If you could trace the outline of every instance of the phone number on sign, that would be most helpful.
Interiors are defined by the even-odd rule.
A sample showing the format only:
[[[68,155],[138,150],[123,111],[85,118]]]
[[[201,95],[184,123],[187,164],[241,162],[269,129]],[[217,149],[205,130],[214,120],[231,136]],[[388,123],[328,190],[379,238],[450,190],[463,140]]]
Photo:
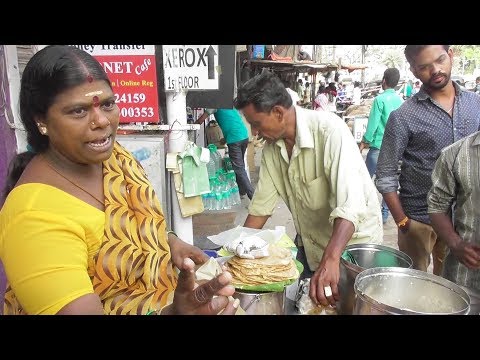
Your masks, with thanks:
[[[120,96],[119,94],[115,94],[115,99],[116,103],[136,103],[134,104],[146,102],[145,101],[147,96],[143,93],[136,93],[132,94],[128,93],[125,93]]]
[[[120,109],[121,115],[122,117],[139,118],[151,118],[154,116],[154,112],[153,107],[125,107]]]

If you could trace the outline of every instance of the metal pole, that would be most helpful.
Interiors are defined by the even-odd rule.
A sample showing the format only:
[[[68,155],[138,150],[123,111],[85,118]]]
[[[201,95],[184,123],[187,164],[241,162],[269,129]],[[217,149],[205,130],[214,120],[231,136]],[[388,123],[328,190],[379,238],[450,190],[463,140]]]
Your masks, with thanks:
[[[361,45],[361,63],[364,64],[365,62],[366,45]],[[362,69],[361,72],[361,77],[362,87],[365,87],[365,69]]]
[[[171,185],[172,215],[172,230],[177,234],[179,238],[188,243],[193,245],[193,234],[192,217],[182,217],[175,189],[175,186],[173,176],[170,176]],[[186,92],[181,90],[177,92],[166,92],[167,121],[171,128],[175,130],[175,127],[187,125],[186,100]],[[188,139],[187,131],[181,130],[176,131],[172,130],[169,135],[168,148],[168,152],[183,152]]]

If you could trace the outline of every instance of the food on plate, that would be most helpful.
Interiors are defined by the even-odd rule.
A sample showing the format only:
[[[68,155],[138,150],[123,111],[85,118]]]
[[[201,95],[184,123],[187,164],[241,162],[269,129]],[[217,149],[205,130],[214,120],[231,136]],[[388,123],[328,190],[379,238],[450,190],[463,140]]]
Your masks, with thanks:
[[[233,278],[232,285],[258,285],[275,283],[298,278],[300,274],[294,261],[290,250],[270,244],[268,250],[269,255],[261,258],[251,259],[240,258],[239,256],[234,256],[226,262],[226,266]]]

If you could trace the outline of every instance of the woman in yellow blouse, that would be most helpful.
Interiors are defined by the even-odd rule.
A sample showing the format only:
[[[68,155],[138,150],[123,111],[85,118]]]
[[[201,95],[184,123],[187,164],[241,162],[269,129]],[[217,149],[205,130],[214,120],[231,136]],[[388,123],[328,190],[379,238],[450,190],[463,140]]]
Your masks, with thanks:
[[[0,212],[0,257],[3,262],[8,281],[4,307],[4,314],[138,314],[157,313],[160,309],[162,314],[199,314],[234,313],[237,305],[227,299],[235,291],[230,284],[231,275],[225,272],[206,284],[197,287],[194,280],[194,262],[198,264],[208,259],[201,250],[183,242],[170,232],[167,236],[165,220],[158,200],[139,163],[114,140],[119,122],[119,110],[108,77],[100,64],[86,52],[70,46],[48,46],[34,55],[24,70],[21,83],[20,110],[31,151],[17,155],[12,163],[5,191],[6,200]],[[174,266],[181,270],[178,277]]]

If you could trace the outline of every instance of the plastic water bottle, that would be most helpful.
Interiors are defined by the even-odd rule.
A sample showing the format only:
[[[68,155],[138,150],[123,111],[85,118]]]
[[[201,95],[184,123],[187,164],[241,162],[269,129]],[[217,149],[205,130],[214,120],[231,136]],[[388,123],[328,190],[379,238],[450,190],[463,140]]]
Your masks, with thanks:
[[[142,148],[141,148],[132,152],[132,154],[138,161],[142,161],[147,159],[151,156],[151,152],[150,149],[144,147]]]
[[[233,170],[233,168],[230,157],[229,156],[225,156],[223,159],[224,168],[226,172]]]
[[[224,182],[226,179],[226,174],[224,170],[222,169],[218,170],[217,169],[216,175],[217,179],[221,182]]]
[[[207,204],[207,209],[210,210],[215,210],[215,196],[213,192],[210,193],[206,195],[208,195]]]
[[[231,199],[230,192],[230,187],[228,182],[226,179],[221,183],[222,195],[222,208],[225,209],[230,209],[231,207],[231,202],[230,197]]]
[[[220,183],[216,178],[214,181],[214,194],[215,198],[214,209],[217,210],[222,210],[223,208],[223,202],[222,189]]]
[[[215,187],[216,177],[214,176],[209,176],[210,193],[206,194],[207,195],[206,200],[206,206],[204,205],[206,209],[211,210],[215,210],[215,203],[216,205],[215,196]]]
[[[215,210],[214,207],[214,195],[211,191],[210,193],[202,195],[202,199],[204,202],[204,208],[207,210]]]
[[[233,201],[234,205],[239,205],[241,202],[241,198],[240,198],[238,185],[236,181],[236,177],[234,171],[229,171],[227,176],[228,176],[231,190],[232,203]]]
[[[202,200],[204,208],[204,209],[209,210],[210,210],[209,207],[210,206],[209,201],[209,193],[205,194],[200,195],[202,196]]]
[[[213,157],[210,152],[210,159],[206,166],[207,168],[208,175],[211,181],[212,176],[213,177],[215,177],[216,173],[216,166],[215,161]]]
[[[216,169],[214,170],[216,171],[220,170],[222,167],[222,160],[223,160],[220,154],[217,149],[216,145],[214,144],[210,144],[209,143],[208,148],[210,151],[210,156],[213,157],[215,164]]]

